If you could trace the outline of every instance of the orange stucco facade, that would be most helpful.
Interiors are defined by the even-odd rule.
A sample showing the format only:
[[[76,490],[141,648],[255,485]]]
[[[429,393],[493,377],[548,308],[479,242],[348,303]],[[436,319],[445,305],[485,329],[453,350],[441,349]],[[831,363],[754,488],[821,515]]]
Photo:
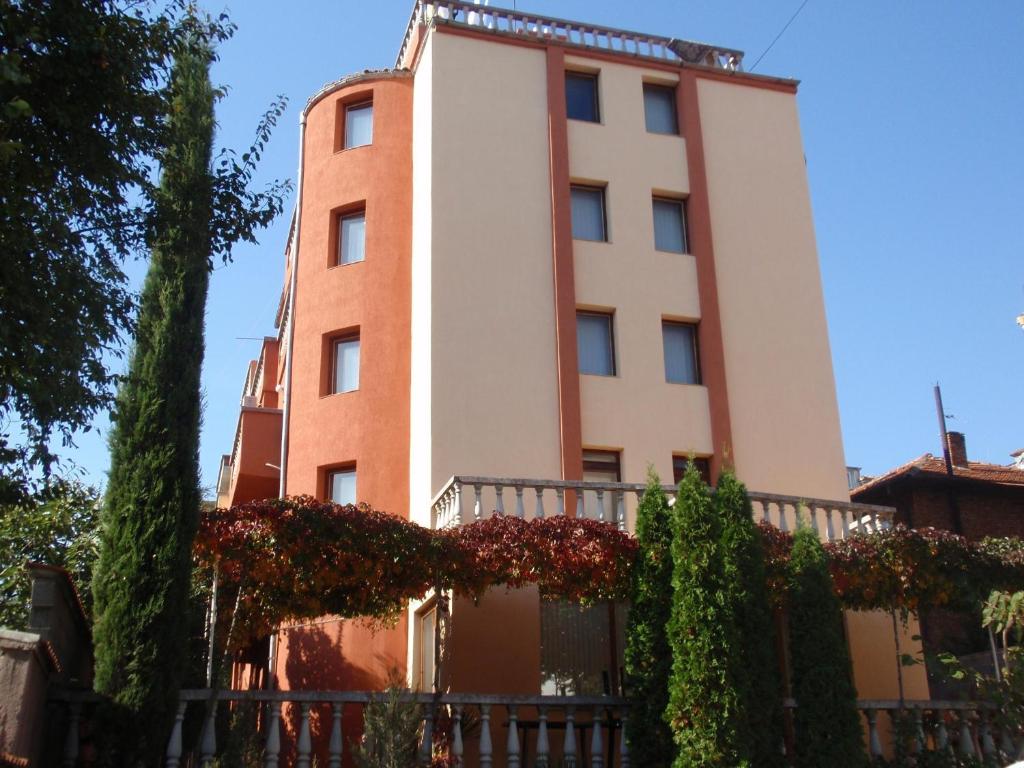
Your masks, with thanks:
[[[330,472],[354,469],[359,502],[428,525],[431,499],[451,475],[577,479],[583,477],[583,450],[617,452],[623,482],[643,482],[649,465],[671,479],[673,456],[707,456],[714,474],[728,464],[756,491],[847,500],[840,428],[795,101],[796,83],[571,46],[564,39],[501,35],[450,23],[413,26],[400,69],[351,76],[321,90],[304,110],[299,199],[288,247],[278,338],[265,345],[257,415],[243,409],[236,502],[280,492],[328,497]],[[395,672],[423,688],[420,620],[430,601],[414,605],[397,628],[378,631],[329,617],[280,629],[270,652],[276,684],[283,688],[381,688]],[[453,601],[440,685],[456,692],[538,693],[543,675],[541,601],[533,589]],[[887,697],[897,677],[871,660],[891,653],[880,616],[852,616],[848,621],[862,697]],[[611,376],[580,375],[576,322],[579,309],[613,315],[617,369]],[[693,384],[666,383],[661,332],[665,320],[695,325],[701,379]],[[573,239],[570,184],[601,185],[606,194],[608,237],[602,242]],[[684,253],[657,251],[651,226],[651,196],[685,200],[689,243]],[[567,119],[565,72],[596,73],[602,110],[598,122]],[[643,117],[643,86],[650,83],[673,89],[679,131],[671,136],[647,131]],[[359,336],[359,387],[332,395],[333,341]],[[365,210],[365,259],[338,265],[339,216]],[[372,142],[343,150],[345,108],[372,101]],[[909,695],[924,695],[923,676],[908,671],[902,681]]]

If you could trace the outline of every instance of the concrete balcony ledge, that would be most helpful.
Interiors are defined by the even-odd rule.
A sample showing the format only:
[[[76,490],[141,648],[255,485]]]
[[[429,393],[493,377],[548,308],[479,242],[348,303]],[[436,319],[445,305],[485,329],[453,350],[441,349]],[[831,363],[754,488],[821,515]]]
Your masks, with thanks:
[[[231,506],[257,499],[270,498],[278,495],[280,470],[280,452],[283,414],[282,409],[241,406],[234,445],[228,464],[230,468],[230,482],[228,486],[227,504]]]

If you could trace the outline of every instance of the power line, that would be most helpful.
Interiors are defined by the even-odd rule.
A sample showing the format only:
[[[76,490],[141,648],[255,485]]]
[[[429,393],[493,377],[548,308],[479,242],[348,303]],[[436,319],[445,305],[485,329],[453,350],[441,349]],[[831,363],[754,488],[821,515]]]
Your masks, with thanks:
[[[803,2],[764,51],[760,55],[748,71],[753,72],[761,61],[778,41],[801,12],[810,0],[803,0]]]

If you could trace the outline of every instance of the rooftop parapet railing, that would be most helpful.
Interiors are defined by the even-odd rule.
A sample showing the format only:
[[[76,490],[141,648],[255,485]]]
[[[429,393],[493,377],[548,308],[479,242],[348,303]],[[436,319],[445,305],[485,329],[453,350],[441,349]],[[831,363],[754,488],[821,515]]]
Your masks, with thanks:
[[[402,67],[418,25],[434,23],[456,24],[494,33],[553,40],[587,49],[593,49],[677,63],[695,64],[728,71],[742,71],[743,51],[706,44],[528,13],[456,0],[451,1],[417,0],[396,61],[396,68]]]
[[[576,517],[600,520],[615,525],[621,530],[628,530],[631,512],[647,487],[643,484],[456,475],[452,477],[433,498],[431,509],[431,524],[436,528],[465,524],[496,514],[513,514],[521,518],[566,514],[567,505],[573,504]],[[807,516],[828,541],[846,538],[858,532],[871,532],[891,527],[895,511],[893,507],[855,503],[848,501],[784,495],[749,491],[755,520],[768,522],[786,532],[796,528],[801,515]],[[670,500],[674,500],[677,487],[666,484],[663,488]]]

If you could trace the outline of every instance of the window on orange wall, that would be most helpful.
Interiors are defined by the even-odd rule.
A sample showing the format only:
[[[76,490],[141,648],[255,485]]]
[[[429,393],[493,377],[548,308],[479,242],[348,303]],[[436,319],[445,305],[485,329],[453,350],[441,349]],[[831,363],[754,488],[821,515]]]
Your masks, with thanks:
[[[679,134],[676,104],[675,87],[646,83],[643,86],[643,94],[646,130],[651,133],[672,134]]]
[[[333,503],[345,505],[355,504],[357,499],[356,470],[354,466],[329,472],[327,480],[329,498]]]
[[[577,311],[578,368],[581,374],[612,376],[616,375],[616,367],[611,314],[596,312]]]
[[[621,482],[621,471],[620,452],[616,451],[589,449],[585,449],[582,454],[583,468],[583,477],[585,481],[614,483]]]
[[[673,468],[673,482],[677,485],[680,483],[687,469],[688,465],[692,462],[706,484],[710,484],[711,480],[710,473],[710,460],[706,457],[693,457],[692,460],[689,456],[681,455],[674,455],[672,460]]]
[[[340,215],[338,221],[338,245],[337,264],[342,265],[357,263],[363,261],[365,257],[365,238],[366,222],[365,209]]]
[[[599,122],[598,78],[596,74],[576,72],[566,72],[565,81],[567,119],[572,119],[593,122]]]
[[[369,100],[345,106],[344,119],[343,149],[348,149],[371,144],[373,131],[373,101]]]
[[[580,185],[571,185],[571,215],[572,235],[574,239],[597,241],[607,241],[607,220],[605,198],[605,189],[601,187]]]
[[[665,252],[688,253],[688,243],[684,200],[660,197],[652,197],[654,238],[656,250]]]
[[[663,324],[663,343],[665,374],[666,381],[672,383],[696,385],[701,383],[697,347],[697,326],[691,323],[677,322],[665,320]]]
[[[333,372],[331,393],[335,394],[356,391],[359,387],[360,351],[360,338],[357,333],[334,340],[333,345]]]

